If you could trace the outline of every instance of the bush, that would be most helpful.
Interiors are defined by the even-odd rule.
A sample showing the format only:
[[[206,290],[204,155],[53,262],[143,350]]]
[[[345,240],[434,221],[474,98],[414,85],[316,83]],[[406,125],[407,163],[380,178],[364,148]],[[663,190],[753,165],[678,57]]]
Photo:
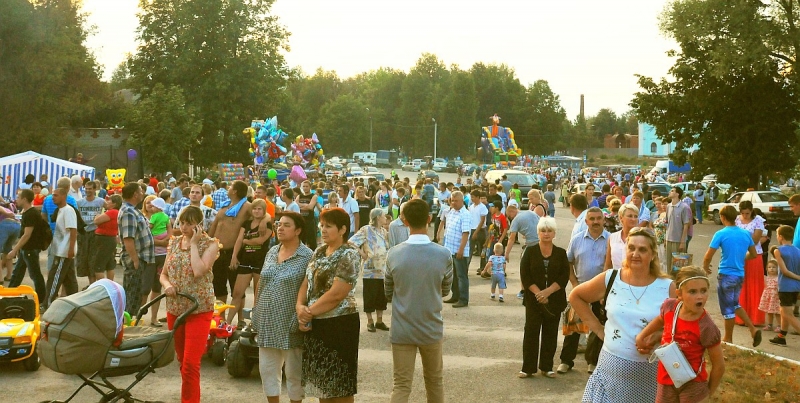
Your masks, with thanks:
[[[608,159],[608,156],[606,154],[602,154],[598,157],[601,159]]]

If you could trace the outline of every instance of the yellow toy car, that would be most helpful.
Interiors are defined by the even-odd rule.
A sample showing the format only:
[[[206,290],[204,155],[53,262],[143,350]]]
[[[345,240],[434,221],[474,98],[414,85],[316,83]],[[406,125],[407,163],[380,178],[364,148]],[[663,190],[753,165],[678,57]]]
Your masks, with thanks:
[[[21,362],[27,371],[36,371],[40,366],[40,360],[36,348],[36,344],[40,335],[40,317],[38,296],[31,286],[22,285],[18,287],[10,288],[0,287],[0,363],[6,363]]]

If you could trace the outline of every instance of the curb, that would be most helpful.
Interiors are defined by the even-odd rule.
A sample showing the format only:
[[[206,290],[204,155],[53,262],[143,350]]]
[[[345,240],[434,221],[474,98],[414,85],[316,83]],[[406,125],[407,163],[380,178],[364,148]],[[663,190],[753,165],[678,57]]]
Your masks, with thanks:
[[[778,361],[784,361],[792,364],[800,367],[800,361],[798,361],[788,358],[776,355],[759,350],[738,345],[726,342],[722,342],[724,345],[737,348],[746,351],[763,355]]]

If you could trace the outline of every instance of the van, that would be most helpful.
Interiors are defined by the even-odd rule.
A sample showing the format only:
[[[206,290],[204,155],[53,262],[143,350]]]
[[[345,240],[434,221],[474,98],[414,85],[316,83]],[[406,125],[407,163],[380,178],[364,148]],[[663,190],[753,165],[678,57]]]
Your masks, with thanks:
[[[527,194],[536,182],[535,178],[526,172],[515,170],[489,170],[485,177],[488,183],[494,183],[496,179],[501,179],[504,174],[512,184],[517,184],[521,192],[522,200],[522,204],[521,209],[524,210],[528,209],[528,199]]]
[[[358,162],[368,165],[376,165],[376,159],[377,155],[373,152],[358,152],[353,154],[353,159]]]

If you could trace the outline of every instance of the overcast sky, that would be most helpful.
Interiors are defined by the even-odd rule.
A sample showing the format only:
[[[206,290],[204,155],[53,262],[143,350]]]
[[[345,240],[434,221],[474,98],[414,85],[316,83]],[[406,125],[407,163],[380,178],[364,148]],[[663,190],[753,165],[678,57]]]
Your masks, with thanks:
[[[336,71],[342,79],[384,66],[408,71],[425,51],[435,54],[447,65],[456,64],[466,70],[475,62],[504,63],[513,68],[525,86],[541,78],[548,81],[571,119],[579,113],[579,94],[585,94],[586,114],[592,115],[602,108],[610,108],[619,114],[629,110],[628,103],[637,89],[635,74],[663,77],[673,62],[664,53],[677,45],[658,31],[658,17],[667,2],[663,0],[501,0],[485,1],[461,0],[277,0],[272,11],[289,31],[291,51],[285,55],[288,63],[312,74],[318,67]],[[129,54],[136,51],[135,29],[138,25],[138,0],[83,0],[88,22],[97,29],[87,43],[104,69],[104,78],[109,79],[114,68]]]

